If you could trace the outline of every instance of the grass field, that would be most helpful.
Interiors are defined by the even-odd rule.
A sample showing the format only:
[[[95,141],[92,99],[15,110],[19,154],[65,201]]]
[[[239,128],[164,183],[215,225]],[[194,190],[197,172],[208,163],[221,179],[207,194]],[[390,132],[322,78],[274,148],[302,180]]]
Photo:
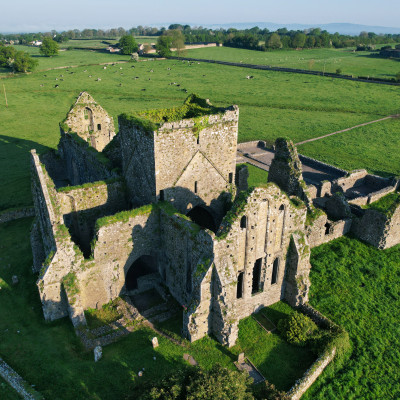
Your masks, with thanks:
[[[87,90],[114,117],[115,123],[120,113],[144,109],[180,105],[188,94],[183,91],[194,92],[209,99],[219,107],[237,103],[240,108],[239,141],[264,140],[271,144],[277,137],[286,136],[297,142],[398,112],[400,96],[398,88],[393,87],[280,73],[267,71],[254,71],[254,79],[246,80],[248,71],[240,68],[215,65],[168,61],[149,61],[111,66],[93,66],[43,72],[2,80],[7,92],[9,107],[5,108],[4,98],[0,96],[0,189],[2,193],[0,200],[0,209],[31,204],[29,169],[29,149],[36,148],[39,152],[55,147],[59,139],[58,124],[64,117],[80,91]],[[78,55],[85,64],[91,56],[99,61],[120,60],[121,56],[76,50],[63,52],[59,57],[41,58],[42,68],[76,63]],[[385,154],[379,152],[380,162],[385,163]],[[170,83],[179,82],[180,88]]]
[[[224,47],[209,48],[186,50],[187,57],[217,60],[221,61],[238,62],[261,65],[265,65],[321,71],[330,72],[335,72],[340,68],[343,74],[358,76],[366,76],[384,78],[394,78],[400,70],[400,64],[399,60],[391,59],[383,59],[369,52],[354,52],[349,49],[326,49],[284,50],[265,52]]]
[[[158,337],[160,346],[154,351],[150,339],[156,334],[146,327],[140,328],[117,343],[104,347],[102,360],[98,363],[93,363],[93,352],[84,352],[73,330],[72,324],[68,318],[49,323],[44,322],[34,275],[31,271],[32,258],[29,241],[29,231],[32,219],[28,218],[0,225],[0,243],[1,249],[0,272],[0,355],[14,368],[47,399],[110,399],[122,399],[133,390],[140,380],[137,375],[138,371],[145,367],[144,379],[156,379],[186,365],[183,359],[183,353],[188,352],[205,368],[209,368],[218,361],[225,366],[234,369],[233,363],[240,351],[244,351],[269,379],[283,389],[287,389],[301,376],[315,358],[307,349],[294,347],[285,342],[279,336],[266,334],[251,317],[241,321],[238,344],[230,350],[207,337],[185,347],[179,346],[162,337]],[[292,309],[283,303],[277,303],[272,310],[284,317]],[[9,389],[0,382],[0,399],[4,398]],[[20,282],[15,287],[11,283],[11,275],[17,275]]]
[[[249,187],[252,186],[258,186],[258,185],[267,183],[268,177],[268,172],[260,168],[259,168],[247,163],[248,170],[249,174],[248,183]]]
[[[298,150],[300,153],[337,166],[346,170],[366,168],[371,173],[385,176],[396,175],[400,175],[400,165],[398,158],[400,143],[400,119],[391,119],[375,124],[358,128],[348,132],[344,132],[333,136],[298,146]]]
[[[306,394],[303,400],[331,400],[336,399],[356,400],[400,399],[400,339],[398,322],[400,318],[400,245],[387,250],[378,250],[349,237],[344,237],[312,250],[311,288],[310,301],[313,306],[342,326],[348,331],[353,344],[353,353],[342,369],[335,371],[335,365],[330,366]]]
[[[99,49],[108,47],[108,44],[104,43],[105,42],[109,43],[114,45],[118,43],[118,39],[72,39],[65,42],[64,42],[60,44],[60,48],[67,48],[71,47],[76,48],[99,48]]]

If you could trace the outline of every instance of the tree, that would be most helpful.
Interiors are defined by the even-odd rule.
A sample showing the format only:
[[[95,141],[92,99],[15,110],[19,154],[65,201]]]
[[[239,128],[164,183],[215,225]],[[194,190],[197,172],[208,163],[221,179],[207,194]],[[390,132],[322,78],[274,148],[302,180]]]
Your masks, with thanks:
[[[292,47],[297,48],[303,48],[305,44],[306,40],[306,35],[303,33],[296,33],[292,40]]]
[[[28,72],[33,71],[38,64],[37,60],[32,58],[28,53],[22,51],[18,51],[15,56],[14,62],[12,67],[15,72],[24,72],[24,73]]]
[[[0,46],[0,67],[4,67],[12,69],[15,72],[28,72],[33,70],[37,65],[38,61],[32,58],[28,53],[21,51],[16,51],[14,47],[10,46],[4,47],[6,46]]]
[[[136,395],[132,398],[140,400],[255,400],[250,391],[250,385],[251,381],[247,374],[242,373],[225,368],[216,363],[209,372],[200,368],[190,369],[176,373],[159,381],[155,386],[154,384],[149,387],[144,386],[141,390],[142,394]]]
[[[162,57],[167,57],[171,56],[172,52],[171,51],[172,38],[163,34],[157,39],[156,47],[158,54]]]
[[[269,38],[267,42],[267,47],[273,49],[278,49],[282,47],[282,45],[280,37],[277,33],[273,33]]]
[[[118,46],[121,50],[121,53],[127,55],[137,52],[138,48],[138,45],[134,37],[130,35],[125,35],[121,37],[119,41]]]
[[[179,56],[181,53],[185,48],[185,38],[181,30],[177,29],[173,29],[175,30],[170,30],[166,31],[163,35],[165,35],[169,37],[171,37],[171,47],[176,49],[176,50]]]
[[[43,40],[42,44],[40,47],[40,53],[44,55],[45,56],[50,57],[58,54],[59,48],[58,43],[53,40],[53,39],[49,37],[45,37]]]

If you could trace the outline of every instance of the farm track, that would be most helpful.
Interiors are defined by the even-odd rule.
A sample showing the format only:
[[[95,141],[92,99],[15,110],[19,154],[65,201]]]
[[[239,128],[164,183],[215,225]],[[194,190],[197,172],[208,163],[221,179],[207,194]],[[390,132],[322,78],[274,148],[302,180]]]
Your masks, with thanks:
[[[299,142],[295,144],[296,146],[322,139],[327,137],[352,130],[361,127],[380,122],[386,120],[400,117],[400,114],[394,114],[396,115],[391,115],[380,119],[364,123],[348,128],[334,132],[318,137],[309,139]]]
[[[260,70],[267,70],[281,72],[293,73],[311,75],[320,76],[330,78],[341,79],[361,82],[395,86],[400,86],[400,83],[384,80],[355,77],[348,75],[340,75],[333,73],[329,73],[325,72],[281,67],[276,67],[264,65],[238,63],[222,61],[206,59],[191,58],[187,57],[182,57],[170,56],[169,59],[188,61],[202,62],[219,64],[223,65],[239,67]]]

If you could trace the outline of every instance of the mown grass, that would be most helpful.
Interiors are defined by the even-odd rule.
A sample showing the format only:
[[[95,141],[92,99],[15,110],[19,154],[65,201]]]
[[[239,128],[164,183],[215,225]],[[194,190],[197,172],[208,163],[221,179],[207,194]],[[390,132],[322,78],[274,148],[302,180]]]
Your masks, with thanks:
[[[209,48],[186,50],[187,57],[246,63],[250,64],[265,65],[303,69],[308,70],[322,71],[335,73],[339,68],[342,74],[358,76],[366,76],[382,78],[394,78],[400,70],[400,64],[399,60],[393,59],[378,58],[377,53],[365,52],[355,52],[351,49],[316,49],[294,50],[282,50],[266,52],[225,47]]]
[[[5,108],[4,98],[0,96],[0,190],[2,194],[0,201],[0,209],[32,204],[30,192],[29,150],[35,148],[40,152],[56,147],[59,137],[58,123],[64,118],[80,91],[87,90],[116,120],[120,113],[181,105],[188,94],[193,92],[210,99],[217,106],[236,104],[240,106],[239,141],[262,140],[272,144],[278,136],[286,136],[296,142],[328,133],[397,112],[399,100],[398,88],[385,86],[264,71],[253,71],[254,79],[247,81],[248,69],[207,64],[193,64],[171,61],[149,61],[110,66],[105,69],[101,66],[82,67],[43,72],[2,80],[6,87],[9,107]],[[60,56],[44,60],[46,67],[75,64],[74,56],[86,63],[90,57],[102,57],[101,53],[76,50],[63,52]],[[122,56],[106,55],[98,61],[117,60]],[[383,153],[379,151],[378,160],[385,162]],[[386,142],[377,142],[377,147],[384,147]],[[341,160],[341,153],[335,153],[336,159]],[[170,84],[174,82],[179,83],[180,87]]]
[[[31,271],[32,258],[29,241],[29,231],[32,219],[27,218],[0,225],[0,247],[1,251],[0,270],[0,355],[47,399],[96,399],[113,400],[117,398],[124,399],[127,394],[133,392],[137,384],[142,380],[155,380],[187,365],[183,359],[183,353],[189,352],[203,368],[210,368],[217,362],[229,368],[234,369],[233,361],[237,359],[238,353],[244,350],[261,371],[280,387],[287,388],[300,376],[310,363],[307,350],[298,351],[278,337],[265,333],[251,317],[241,321],[238,345],[230,350],[207,336],[185,347],[178,346],[146,327],[139,328],[118,342],[103,348],[103,359],[95,365],[92,352],[85,352],[73,330],[72,324],[68,318],[49,323],[44,322],[38,291],[35,282],[36,277]],[[179,318],[164,326],[179,333],[179,329],[175,323],[181,322]],[[159,347],[153,350],[150,339],[158,335]],[[11,282],[12,275],[18,275],[19,285],[13,286]],[[143,379],[137,376],[138,370],[145,369]],[[261,353],[257,345],[263,347]]]
[[[386,399],[396,399],[400,397],[400,340],[398,323],[400,316],[400,245],[386,250],[378,250],[349,237],[343,237],[332,242],[313,249],[311,259],[311,286],[310,301],[312,305],[347,330],[353,343],[353,353],[350,359],[346,361],[342,369],[337,370],[334,362],[304,396],[304,400],[341,399],[363,399],[367,400]]]
[[[105,304],[99,309],[89,309],[85,310],[85,316],[87,324],[90,329],[94,329],[108,324],[117,320],[122,317],[122,314],[118,311],[117,306],[117,301],[112,301],[109,303]]]
[[[400,119],[390,119],[385,121],[354,129],[350,131],[341,133],[319,140],[298,146],[298,151],[303,154],[339,167],[349,171],[355,169],[365,168],[372,173],[385,176],[396,175],[400,175],[400,164],[398,159],[400,143]]]
[[[393,192],[395,193],[390,193],[376,201],[365,206],[363,206],[363,208],[372,209],[376,210],[385,214],[388,215],[392,214],[400,203],[400,194],[397,192]]]

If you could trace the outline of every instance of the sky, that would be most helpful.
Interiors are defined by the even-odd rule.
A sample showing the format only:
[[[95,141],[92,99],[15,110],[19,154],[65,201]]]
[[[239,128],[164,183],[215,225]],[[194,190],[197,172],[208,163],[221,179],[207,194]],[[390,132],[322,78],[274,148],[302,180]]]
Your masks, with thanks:
[[[329,0],[202,0],[198,1],[188,0],[152,0],[148,1],[124,0],[69,0],[65,1],[49,0],[19,0],[15,2],[7,0],[0,0],[0,32],[30,32],[55,30],[60,31],[70,29],[123,27],[127,29],[137,25],[158,26],[167,26],[171,23],[187,23],[191,25],[219,24],[249,22],[268,22],[288,24],[292,23],[309,24],[323,24],[337,22],[400,28],[400,0]]]

